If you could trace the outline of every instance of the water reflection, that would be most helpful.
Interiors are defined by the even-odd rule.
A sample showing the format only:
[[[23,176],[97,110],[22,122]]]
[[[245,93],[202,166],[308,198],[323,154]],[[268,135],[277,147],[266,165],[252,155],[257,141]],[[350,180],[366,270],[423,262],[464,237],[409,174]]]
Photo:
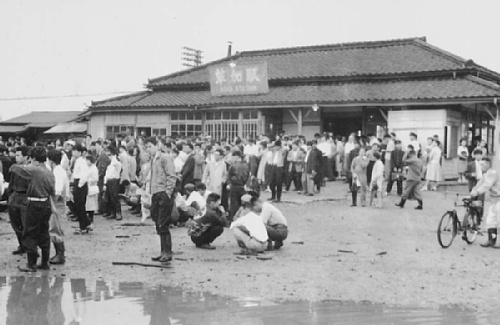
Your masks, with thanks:
[[[424,309],[408,308],[389,308],[383,305],[368,304],[357,304],[337,302],[314,304],[305,302],[301,303],[276,303],[254,299],[231,300],[208,294],[178,290],[163,286],[152,287],[136,282],[113,283],[102,280],[74,279],[68,280],[58,277],[0,277],[0,324],[13,325],[53,325],[118,324],[122,325],[135,324],[161,325],[168,324],[340,324],[496,324],[499,315],[480,315],[474,312],[457,308]]]

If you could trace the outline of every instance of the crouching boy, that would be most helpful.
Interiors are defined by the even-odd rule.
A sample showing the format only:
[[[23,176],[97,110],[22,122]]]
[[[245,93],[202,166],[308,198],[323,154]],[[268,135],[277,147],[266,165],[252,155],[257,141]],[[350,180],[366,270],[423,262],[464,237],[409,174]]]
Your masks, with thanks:
[[[189,228],[188,231],[192,241],[196,246],[198,248],[212,250],[216,248],[210,244],[223,233],[224,226],[226,226],[228,222],[220,206],[221,202],[221,196],[215,193],[211,193],[207,198],[206,205],[206,212],[202,217],[195,219]]]

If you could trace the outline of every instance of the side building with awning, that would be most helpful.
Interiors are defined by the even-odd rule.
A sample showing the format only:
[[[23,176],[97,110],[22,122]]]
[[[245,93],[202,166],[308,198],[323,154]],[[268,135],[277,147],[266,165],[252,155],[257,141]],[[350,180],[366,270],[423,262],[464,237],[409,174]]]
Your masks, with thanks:
[[[500,96],[500,74],[429,44],[424,37],[398,40],[311,46],[241,52],[201,66],[149,80],[145,91],[92,103],[86,113],[89,132],[95,137],[111,138],[118,134],[132,129],[136,135],[177,135],[186,136],[209,135],[216,139],[278,134],[303,135],[310,140],[317,132],[330,132],[336,135],[346,136],[351,133],[376,135],[380,137],[389,132],[395,132],[405,145],[409,143],[409,132],[416,132],[424,149],[427,137],[437,135],[442,140],[447,161],[455,158],[459,140],[464,137],[471,146],[477,139],[486,140],[490,154],[495,151],[495,124]],[[242,91],[234,94],[214,93],[213,70],[233,72],[241,66],[262,65],[267,69],[263,75],[268,86],[264,91],[256,93]],[[455,172],[452,163],[443,163],[445,175],[450,176]]]
[[[0,122],[0,134],[5,140],[11,137],[25,137],[29,142],[36,141],[59,138],[63,140],[72,135],[81,135],[86,133],[87,127],[87,122],[78,122],[81,118],[82,111],[36,111],[4,121]]]

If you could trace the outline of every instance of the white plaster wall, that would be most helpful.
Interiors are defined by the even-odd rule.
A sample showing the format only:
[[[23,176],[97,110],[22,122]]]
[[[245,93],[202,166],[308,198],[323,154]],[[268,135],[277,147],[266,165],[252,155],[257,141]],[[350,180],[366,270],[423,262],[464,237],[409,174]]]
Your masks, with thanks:
[[[88,131],[91,135],[93,140],[94,139],[103,138],[105,137],[105,114],[93,114],[90,118],[89,122],[88,123]]]
[[[446,109],[437,109],[435,110],[415,110],[393,111],[388,111],[388,126],[389,132],[395,132],[398,139],[402,141],[404,149],[410,143],[409,134],[414,131],[417,134],[419,143],[424,150],[427,146],[427,138],[438,134],[440,140],[444,141],[444,129],[447,120]]]

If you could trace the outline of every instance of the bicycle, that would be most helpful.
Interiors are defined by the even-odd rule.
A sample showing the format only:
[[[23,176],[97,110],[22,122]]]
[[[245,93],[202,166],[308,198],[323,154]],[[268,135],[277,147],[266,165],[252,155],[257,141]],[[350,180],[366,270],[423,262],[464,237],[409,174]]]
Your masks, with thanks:
[[[449,210],[442,216],[438,226],[437,233],[438,242],[442,248],[448,248],[452,243],[458,232],[462,232],[462,239],[468,243],[466,244],[472,244],[476,239],[478,234],[481,234],[478,228],[478,218],[482,212],[483,206],[482,201],[474,200],[470,197],[462,198],[463,205],[460,205],[466,208],[466,212],[463,219],[462,223],[460,223],[456,210]],[[454,205],[457,207],[457,198]]]

